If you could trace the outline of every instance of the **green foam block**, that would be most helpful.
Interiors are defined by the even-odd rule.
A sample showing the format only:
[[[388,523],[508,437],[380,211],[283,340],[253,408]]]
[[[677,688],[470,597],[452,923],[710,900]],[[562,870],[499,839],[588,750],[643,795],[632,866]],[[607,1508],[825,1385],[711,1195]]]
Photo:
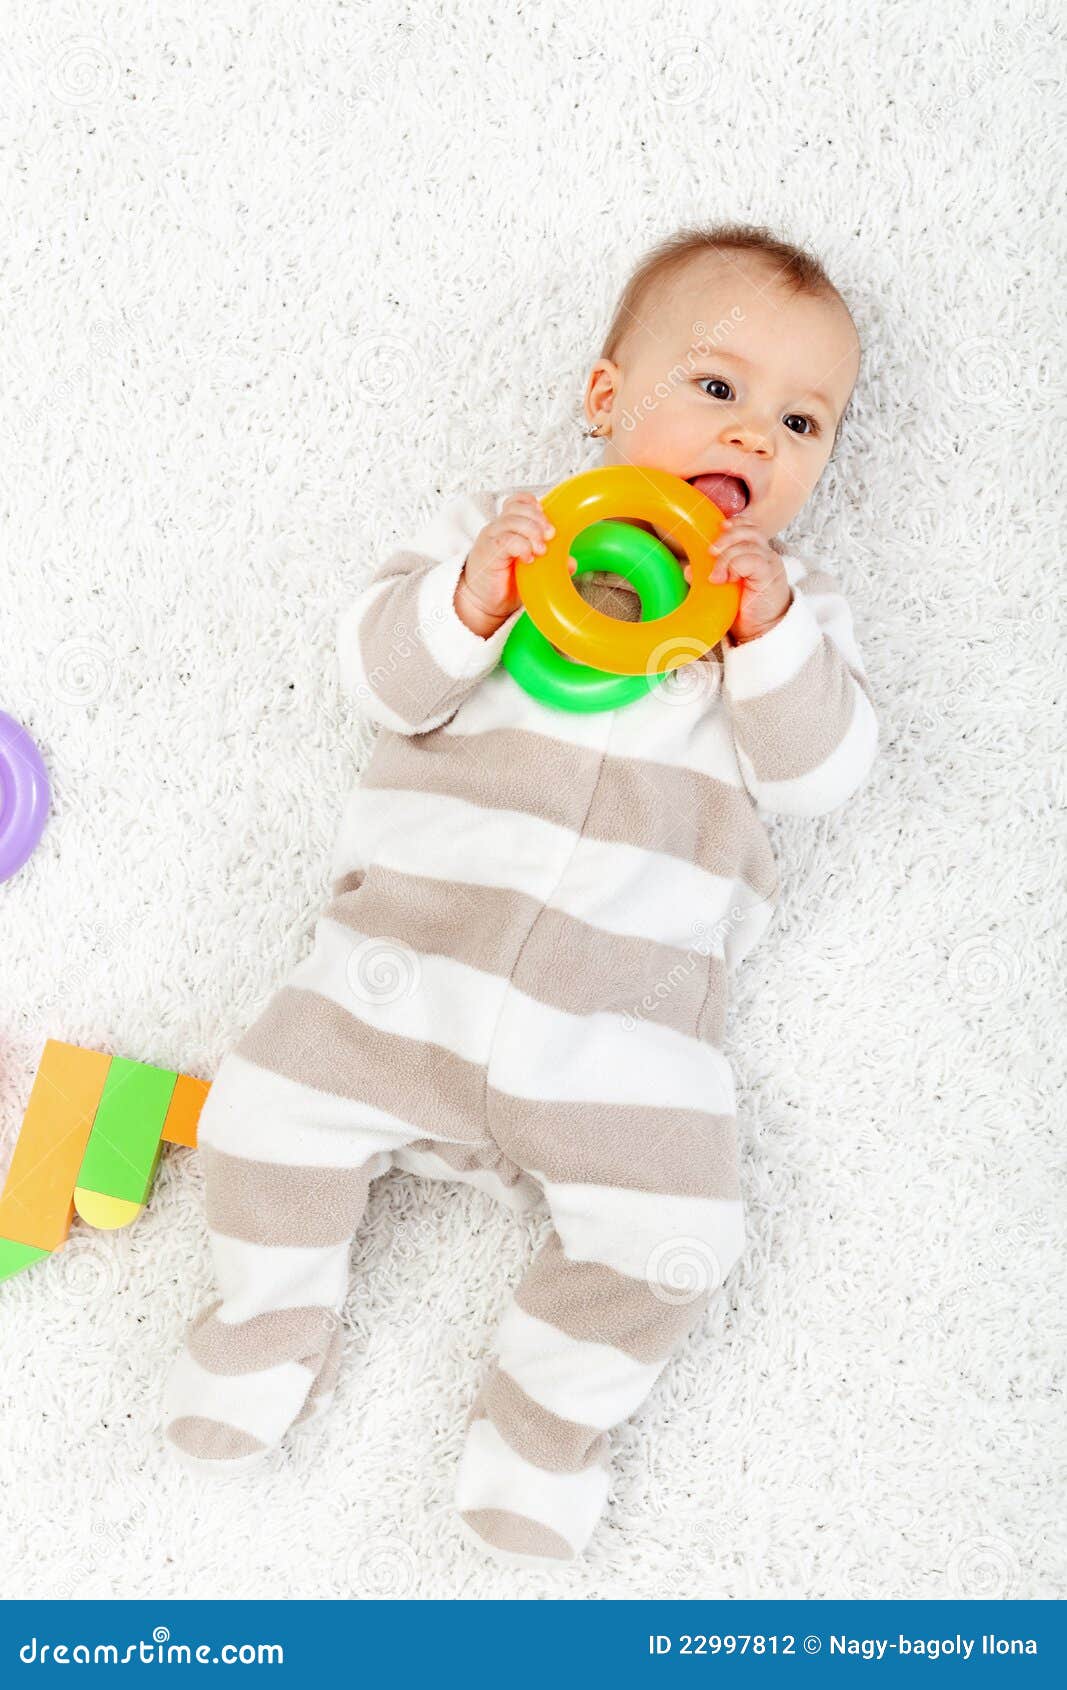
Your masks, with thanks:
[[[142,1205],[147,1199],[160,1154],[162,1130],[177,1078],[177,1073],[115,1056],[111,1062],[76,1183],[82,1188]]]
[[[0,1281],[13,1276],[43,1257],[52,1254],[48,1250],[0,1238]]]

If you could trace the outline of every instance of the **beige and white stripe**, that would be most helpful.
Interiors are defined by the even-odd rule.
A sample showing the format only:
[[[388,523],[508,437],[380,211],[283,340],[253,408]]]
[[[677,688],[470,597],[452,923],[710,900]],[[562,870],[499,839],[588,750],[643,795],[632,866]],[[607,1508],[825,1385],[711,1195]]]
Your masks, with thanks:
[[[625,709],[581,716],[531,700],[498,665],[513,619],[484,641],[456,617],[452,598],[471,542],[506,494],[458,497],[386,563],[338,621],[341,686],[381,730],[360,783],[347,800],[331,864],[331,898],[317,921],[312,949],[223,1061],[200,1121],[217,1296],[195,1321],[168,1384],[167,1437],[184,1456],[223,1471],[259,1458],[332,1401],[340,1366],[349,1251],[372,1181],[391,1168],[473,1183],[518,1213],[545,1199],[553,1223],[496,1332],[493,1361],[470,1410],[456,1490],[463,1530],[502,1558],[563,1562],[584,1549],[609,1496],[610,1431],[643,1403],[665,1364],[739,1259],[744,1241],[732,1075],[721,1047],[730,972],[765,931],[777,896],[777,871],[759,810],[815,815],[842,803],[864,778],[877,742],[871,699],[845,601],[829,575],[786,557],[794,603],[762,639],[710,653],[679,686],[658,688]],[[579,587],[597,607],[634,617],[630,589],[585,576]]]

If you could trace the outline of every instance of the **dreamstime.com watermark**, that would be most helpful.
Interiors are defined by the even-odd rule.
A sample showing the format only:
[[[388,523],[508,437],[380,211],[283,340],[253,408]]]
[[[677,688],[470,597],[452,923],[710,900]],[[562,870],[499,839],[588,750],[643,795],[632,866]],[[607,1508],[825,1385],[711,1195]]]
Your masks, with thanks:
[[[418,1564],[414,1549],[403,1539],[394,1535],[380,1535],[358,1545],[348,1557],[345,1578],[346,1587],[357,1597],[373,1599],[405,1599],[416,1590]]]
[[[421,316],[416,328],[400,333],[394,330],[357,328],[337,335],[327,349],[326,364],[349,397],[367,406],[388,407],[417,382],[432,360],[431,349],[449,344],[453,337],[444,323]]]
[[[105,42],[96,37],[74,37],[66,40],[54,51],[47,64],[46,86],[49,94],[58,104],[69,107],[85,109],[111,102],[116,92],[119,78],[119,65],[116,56]]]
[[[702,919],[693,923],[691,931],[696,936],[693,943],[680,952],[680,960],[669,971],[659,978],[640,1000],[623,1013],[622,1024],[627,1031],[633,1031],[640,1022],[653,1015],[658,1006],[675,991],[708,956],[721,956],[727,935],[737,930],[752,916],[754,907],[735,904],[712,925]]]
[[[117,1665],[130,1663],[179,1665],[202,1664],[251,1665],[284,1665],[284,1647],[278,1643],[225,1643],[220,1645],[172,1643],[168,1627],[158,1626],[152,1630],[151,1639],[122,1645],[111,1643],[52,1643],[34,1636],[20,1647],[19,1660],[24,1664],[50,1664]]]
[[[709,328],[701,319],[692,324],[692,332],[697,338],[684,359],[668,370],[651,391],[641,396],[634,406],[620,413],[619,424],[624,433],[631,431],[643,417],[656,410],[660,403],[670,397],[675,388],[692,378],[699,365],[706,360],[712,348],[721,345],[744,319],[744,310],[736,304],[728,315]]]
[[[648,1254],[644,1268],[644,1279],[653,1296],[663,1304],[686,1307],[703,1300],[721,1285],[725,1276],[723,1260],[719,1253],[706,1239],[690,1235],[678,1235],[659,1241]]]
[[[385,680],[400,669],[405,659],[410,658],[419,643],[425,643],[426,632],[430,626],[441,626],[446,619],[446,610],[441,606],[427,618],[421,620],[410,630],[402,620],[395,621],[393,629],[393,641],[390,647],[388,660],[377,665],[353,690],[353,696],[365,702],[380,698]]]
[[[36,403],[25,408],[16,422],[6,424],[6,434],[15,445],[25,446],[31,434],[51,413],[65,411],[70,402],[91,380],[95,372],[114,366],[136,342],[145,317],[144,303],[134,303],[114,315],[96,320],[89,325],[86,335],[87,359],[65,369]]]

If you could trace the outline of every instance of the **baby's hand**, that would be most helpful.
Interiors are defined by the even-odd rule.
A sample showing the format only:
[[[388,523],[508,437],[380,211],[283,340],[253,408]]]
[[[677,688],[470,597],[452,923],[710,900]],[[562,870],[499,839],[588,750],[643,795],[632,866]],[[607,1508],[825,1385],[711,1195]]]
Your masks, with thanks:
[[[456,590],[455,607],[462,620],[476,632],[487,637],[522,603],[515,584],[514,563],[518,560],[528,561],[545,551],[547,542],[555,532],[535,495],[520,492],[504,501],[500,514],[486,525],[477,536],[467,559]],[[572,574],[576,566],[573,558],[567,558],[568,568]]]
[[[741,517],[725,520],[719,539],[709,548],[716,560],[707,577],[713,583],[740,582],[741,590],[739,609],[729,632],[735,645],[761,636],[782,619],[792,602],[792,593],[781,558],[751,521]],[[691,567],[687,562],[683,571],[687,581],[691,581]]]

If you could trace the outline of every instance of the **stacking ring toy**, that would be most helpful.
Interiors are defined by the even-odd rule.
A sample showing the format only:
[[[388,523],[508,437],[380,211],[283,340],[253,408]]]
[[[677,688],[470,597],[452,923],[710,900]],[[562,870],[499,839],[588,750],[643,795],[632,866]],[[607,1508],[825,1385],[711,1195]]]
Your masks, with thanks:
[[[34,849],[44,828],[49,803],[50,791],[47,775],[39,752],[25,729],[11,717],[0,711],[0,882],[7,880],[19,870]]]
[[[501,663],[530,695],[545,703],[574,711],[590,712],[620,707],[649,691],[663,679],[661,674],[635,676],[608,672],[568,660],[555,649],[526,612],[515,623],[501,652]],[[572,544],[570,553],[576,560],[575,576],[594,571],[605,571],[629,578],[639,594],[643,617],[659,617],[676,608],[687,596],[687,585],[680,566],[667,547],[647,532],[622,522],[603,521],[585,529]]]
[[[555,532],[542,555],[515,563],[516,588],[536,628],[568,658],[612,673],[633,676],[657,676],[703,656],[725,633],[736,617],[740,596],[739,583],[711,584],[709,548],[722,529],[724,519],[717,506],[683,479],[661,470],[613,464],[577,474],[550,491],[540,503]],[[691,568],[690,588],[683,602],[668,613],[639,623],[624,622],[593,609],[574,588],[566,563],[578,534],[591,524],[615,516],[657,522],[681,541]]]

